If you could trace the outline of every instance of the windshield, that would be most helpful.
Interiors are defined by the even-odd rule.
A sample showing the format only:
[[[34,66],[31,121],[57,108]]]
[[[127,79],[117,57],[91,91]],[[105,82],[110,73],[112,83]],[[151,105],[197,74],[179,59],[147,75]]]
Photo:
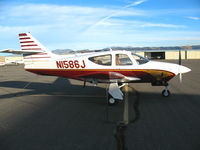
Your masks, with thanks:
[[[139,65],[141,64],[145,64],[145,63],[149,62],[149,59],[143,57],[134,53],[132,53],[133,58],[134,58]]]

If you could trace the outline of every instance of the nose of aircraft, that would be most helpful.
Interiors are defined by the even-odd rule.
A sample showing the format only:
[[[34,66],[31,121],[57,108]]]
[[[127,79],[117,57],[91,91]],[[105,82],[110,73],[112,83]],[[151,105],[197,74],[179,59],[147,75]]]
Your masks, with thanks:
[[[186,73],[191,71],[191,69],[184,66],[181,66],[180,64],[179,69],[179,73]]]

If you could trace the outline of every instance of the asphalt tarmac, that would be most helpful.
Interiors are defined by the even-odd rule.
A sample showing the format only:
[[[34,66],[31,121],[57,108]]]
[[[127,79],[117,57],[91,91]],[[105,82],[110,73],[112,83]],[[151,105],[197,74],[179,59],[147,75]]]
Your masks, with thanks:
[[[116,123],[123,119],[123,102],[119,102],[117,106],[107,106],[106,95],[106,84],[99,84],[96,87],[89,83],[83,89],[83,82],[50,76],[40,76],[24,71],[22,65],[16,66],[0,66],[0,150],[117,150],[117,141],[114,135],[116,135]],[[139,119],[129,124],[125,131],[125,143],[128,150],[200,150],[200,78],[200,60],[186,60],[182,63],[193,71],[183,75],[183,82],[180,87],[178,76],[170,81],[170,88],[171,96],[167,98],[162,97],[161,93],[164,87],[153,87],[149,84],[129,84],[129,117],[130,121],[136,117]],[[138,101],[140,105],[133,105]],[[138,107],[139,113],[135,111]]]

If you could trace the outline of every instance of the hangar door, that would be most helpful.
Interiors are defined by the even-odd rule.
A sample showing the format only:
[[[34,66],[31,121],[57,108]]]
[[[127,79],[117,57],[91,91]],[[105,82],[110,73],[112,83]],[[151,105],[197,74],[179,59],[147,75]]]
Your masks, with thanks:
[[[165,52],[145,52],[145,57],[151,59],[165,59]]]

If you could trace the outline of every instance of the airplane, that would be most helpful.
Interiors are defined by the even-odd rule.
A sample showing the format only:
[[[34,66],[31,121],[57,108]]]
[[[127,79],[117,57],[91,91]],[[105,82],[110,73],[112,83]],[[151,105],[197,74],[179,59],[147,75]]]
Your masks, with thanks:
[[[179,64],[152,61],[134,53],[129,51],[121,50],[114,50],[98,52],[83,53],[79,53],[64,55],[57,55],[48,50],[39,42],[30,33],[20,33],[19,38],[21,46],[21,50],[5,49],[0,51],[4,53],[23,54],[25,66],[24,67],[25,70],[39,75],[43,75],[56,76],[78,80],[83,81],[85,86],[86,82],[89,82],[96,86],[99,83],[109,83],[107,104],[112,105],[116,104],[118,100],[123,100],[123,92],[119,89],[126,84],[133,83],[150,83],[154,86],[164,86],[165,88],[162,92],[162,96],[167,97],[170,95],[169,86],[168,82],[174,77],[180,73],[180,82],[182,77],[182,73],[186,73],[192,70],[181,65],[181,59]]]

